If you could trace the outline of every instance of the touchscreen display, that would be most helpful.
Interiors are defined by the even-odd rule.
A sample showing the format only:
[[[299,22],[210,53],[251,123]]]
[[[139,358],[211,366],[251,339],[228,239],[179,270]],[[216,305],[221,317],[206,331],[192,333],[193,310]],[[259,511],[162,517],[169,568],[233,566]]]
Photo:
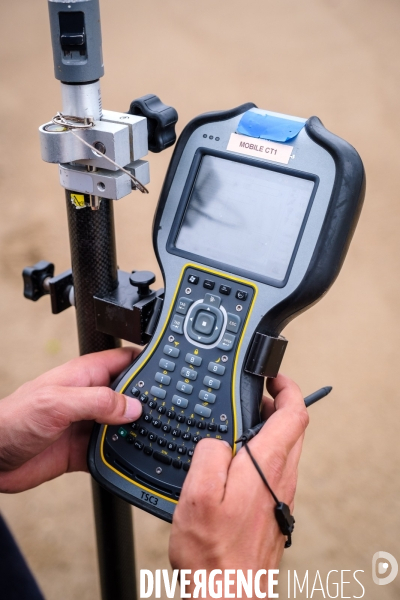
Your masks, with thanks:
[[[183,219],[175,243],[176,248],[225,264],[228,271],[230,266],[282,282],[285,278],[302,225],[314,185],[313,181],[205,154],[201,161]]]

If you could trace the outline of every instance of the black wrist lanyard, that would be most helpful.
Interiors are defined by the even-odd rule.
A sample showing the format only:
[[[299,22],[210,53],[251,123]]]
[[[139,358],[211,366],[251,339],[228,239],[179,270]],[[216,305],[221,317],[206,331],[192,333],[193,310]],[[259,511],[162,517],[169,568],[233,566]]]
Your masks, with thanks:
[[[291,515],[289,506],[283,502],[279,501],[269,484],[266,478],[247,444],[262,428],[266,422],[263,422],[253,428],[246,431],[234,444],[242,443],[261,478],[267,488],[271,494],[276,504],[275,509],[275,518],[283,535],[288,537],[285,543],[285,548],[291,547],[292,543],[292,535],[294,528],[295,520],[293,516]]]

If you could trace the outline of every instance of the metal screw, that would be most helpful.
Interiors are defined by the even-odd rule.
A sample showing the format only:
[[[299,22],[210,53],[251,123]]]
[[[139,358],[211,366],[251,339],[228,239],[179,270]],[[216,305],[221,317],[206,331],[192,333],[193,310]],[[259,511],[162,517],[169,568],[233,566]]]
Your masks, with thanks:
[[[190,287],[188,287],[185,289],[185,293],[188,295],[190,295],[192,291]]]
[[[145,387],[143,386],[145,385],[143,381],[139,381],[137,385],[138,385],[139,388]]]
[[[236,307],[236,311],[238,312],[242,311],[243,307],[242,305],[238,304]]]
[[[159,476],[162,472],[162,468],[161,467],[158,467],[156,468],[156,472]]]
[[[112,437],[112,441],[115,442],[118,440],[118,435],[116,434],[115,433]]]
[[[224,422],[225,421],[227,420],[227,415],[225,414],[221,414],[220,416],[220,420]]]
[[[105,145],[102,142],[98,141],[93,144],[93,145],[100,154],[104,154],[106,153],[106,149]]]
[[[221,357],[222,362],[227,362],[228,360],[228,356],[224,355]]]
[[[173,342],[175,339],[173,335],[171,335],[168,337],[168,341],[170,342]]]

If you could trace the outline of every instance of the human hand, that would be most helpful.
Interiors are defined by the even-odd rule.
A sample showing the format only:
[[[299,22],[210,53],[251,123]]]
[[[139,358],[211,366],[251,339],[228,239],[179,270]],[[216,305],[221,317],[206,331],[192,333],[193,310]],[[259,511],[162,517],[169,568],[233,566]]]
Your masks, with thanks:
[[[125,369],[134,359],[139,351],[132,348],[120,348],[79,357],[54,369],[23,385],[12,394],[0,401],[0,492],[11,493],[29,489],[67,472],[78,471],[87,471],[86,456],[89,439],[94,420],[99,423],[122,424],[136,420],[142,412],[141,403],[136,399],[127,397],[108,388],[109,382]]]
[[[243,447],[234,458],[229,444],[213,439],[203,439],[198,444],[174,514],[169,547],[170,562],[174,569],[205,570],[209,573],[212,569],[240,569],[246,574],[248,569],[252,569],[254,573],[261,569],[274,569],[279,565],[286,539],[281,533],[274,515],[275,503]],[[305,430],[308,424],[308,415],[300,389],[293,381],[281,374],[275,379],[269,379],[267,387],[273,398],[263,398],[262,418],[268,420],[258,435],[249,442],[250,449],[279,500],[289,505],[292,513],[297,477],[297,470]],[[194,590],[193,582],[187,589]]]

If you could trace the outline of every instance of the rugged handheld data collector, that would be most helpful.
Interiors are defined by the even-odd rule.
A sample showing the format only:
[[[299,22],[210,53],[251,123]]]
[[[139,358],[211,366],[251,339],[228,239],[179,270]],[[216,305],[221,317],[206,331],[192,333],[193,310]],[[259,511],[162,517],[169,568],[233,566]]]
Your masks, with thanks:
[[[163,308],[152,340],[130,368],[119,379],[116,391],[141,399],[144,413],[136,423],[120,426],[95,426],[89,450],[90,472],[100,484],[131,503],[170,522],[197,443],[205,437],[227,440],[232,447],[243,431],[259,422],[259,410],[265,376],[276,376],[287,342],[280,334],[287,323],[324,295],[339,273],[355,228],[364,198],[365,178],[361,159],[352,146],[326,130],[317,116],[306,120],[257,109],[252,103],[232,110],[201,115],[188,124],[177,143],[165,180],[154,221],[153,243],[166,282]]]

